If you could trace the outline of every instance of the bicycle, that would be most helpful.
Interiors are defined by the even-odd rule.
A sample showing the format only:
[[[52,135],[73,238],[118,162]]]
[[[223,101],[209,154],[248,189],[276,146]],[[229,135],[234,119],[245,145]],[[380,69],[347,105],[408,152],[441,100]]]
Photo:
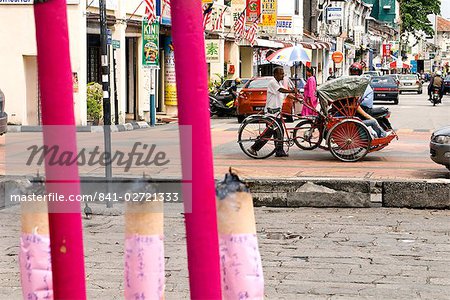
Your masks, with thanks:
[[[268,116],[259,114],[250,116],[245,119],[241,125],[238,132],[238,142],[242,151],[249,157],[257,159],[263,159],[271,156],[276,152],[276,143],[282,143],[287,145],[288,149],[295,145],[304,150],[311,150],[316,148],[321,144],[323,133],[323,128],[321,120],[320,122],[321,117],[301,118],[294,114],[287,114],[280,111],[274,116]],[[299,118],[300,120],[295,127],[288,127],[285,121],[285,117]],[[255,156],[249,149],[257,142],[262,144],[261,148],[257,151]],[[283,140],[278,138],[283,132]],[[281,125],[277,122],[277,117],[280,121]],[[297,99],[297,102],[302,102]]]

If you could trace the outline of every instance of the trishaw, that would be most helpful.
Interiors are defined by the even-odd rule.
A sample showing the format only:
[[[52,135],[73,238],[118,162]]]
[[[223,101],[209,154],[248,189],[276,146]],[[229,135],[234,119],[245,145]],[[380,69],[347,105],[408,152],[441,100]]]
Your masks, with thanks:
[[[247,117],[240,126],[238,133],[238,142],[243,152],[250,157],[257,159],[261,159],[269,157],[275,153],[275,147],[277,143],[283,143],[289,148],[295,145],[304,150],[311,150],[319,147],[330,151],[334,157],[342,161],[349,162],[359,161],[369,153],[380,150],[387,146],[395,138],[399,138],[393,130],[385,137],[379,137],[357,117],[356,113],[363,95],[370,81],[369,77],[357,76],[345,76],[327,82],[320,86],[317,92],[320,105],[319,110],[304,103],[303,104],[315,111],[318,115],[305,117],[294,115],[297,123],[294,127],[288,127],[284,121],[285,114],[280,112],[274,116],[269,116],[260,114]],[[259,146],[256,156],[247,150],[257,142]],[[281,124],[277,123],[276,118],[281,119]],[[284,138],[280,139],[282,131]],[[327,142],[322,145],[323,141]]]

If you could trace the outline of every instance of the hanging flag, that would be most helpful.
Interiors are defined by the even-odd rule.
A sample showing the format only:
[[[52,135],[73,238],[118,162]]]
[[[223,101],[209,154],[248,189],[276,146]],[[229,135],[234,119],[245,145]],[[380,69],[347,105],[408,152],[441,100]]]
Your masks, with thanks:
[[[145,13],[147,17],[148,24],[150,24],[154,23],[157,17],[156,14],[156,8],[154,0],[144,0],[146,6],[145,9]]]
[[[245,25],[246,21],[245,8],[244,10],[240,15],[236,21],[234,25],[234,29],[236,38],[239,39],[243,37],[245,33]]]
[[[255,44],[257,35],[258,27],[258,20],[256,20],[256,21],[252,23],[251,27],[246,31],[245,35],[245,39],[248,40],[252,47]]]
[[[208,3],[210,4],[204,4],[203,7],[203,28],[206,29],[206,27],[209,23],[211,21],[211,17],[212,11],[213,3]]]
[[[227,5],[219,14],[213,26],[213,31],[220,30],[224,29],[223,28],[223,20],[224,14],[227,9]]]

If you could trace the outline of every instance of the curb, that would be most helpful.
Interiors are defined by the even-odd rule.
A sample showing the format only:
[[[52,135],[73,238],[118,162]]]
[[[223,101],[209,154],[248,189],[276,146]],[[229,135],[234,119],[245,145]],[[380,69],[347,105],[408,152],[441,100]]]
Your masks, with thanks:
[[[363,208],[380,207],[426,209],[450,209],[450,180],[393,181],[380,181],[337,179],[319,179],[279,179],[275,180],[253,179],[246,179],[245,183],[249,186],[255,206],[261,206],[283,208],[313,207],[324,208]],[[96,177],[83,177],[82,182],[82,189],[84,194],[94,194],[94,192],[119,193],[125,191],[119,183],[132,182],[135,178],[113,178],[113,182],[109,184],[109,189],[104,178]],[[28,179],[2,176],[0,180],[0,200],[4,200],[0,204],[0,208],[5,206],[6,196],[14,192],[26,190]],[[170,193],[181,193],[182,180],[178,179],[150,179],[157,192]]]
[[[147,128],[152,128],[148,123],[144,121],[139,122],[132,122],[123,124],[115,125],[110,125],[111,132],[118,132],[129,131]],[[42,132],[42,126],[33,126],[11,125],[7,125],[7,133],[33,132]],[[103,126],[93,126],[89,125],[87,126],[76,126],[77,133],[78,132],[102,133],[104,131]],[[164,125],[167,123],[157,123],[156,126]]]

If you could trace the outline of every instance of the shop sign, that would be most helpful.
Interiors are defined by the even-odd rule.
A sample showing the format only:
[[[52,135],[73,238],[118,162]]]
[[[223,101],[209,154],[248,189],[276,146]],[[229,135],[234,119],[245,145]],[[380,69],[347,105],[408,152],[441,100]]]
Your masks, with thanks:
[[[261,6],[262,4],[261,25],[262,29],[268,33],[275,33],[276,29],[277,15],[277,0],[262,0]]]
[[[0,4],[18,4],[16,5],[25,4],[33,4],[33,0],[0,0]]]
[[[277,21],[276,26],[277,30],[277,34],[293,34],[293,20],[292,16],[283,16],[281,17],[277,17]]]
[[[164,25],[171,25],[171,0],[161,0],[161,24]]]
[[[258,20],[259,16],[260,18],[261,8],[261,0],[247,0],[246,7],[247,7],[246,12],[247,23],[251,24]]]
[[[391,45],[389,44],[383,44],[383,57],[387,57],[391,56]]]
[[[220,61],[220,40],[205,40],[205,47],[206,59],[207,63],[219,63]]]
[[[16,5],[22,5],[26,4],[31,5],[33,4],[33,0],[0,0],[0,6],[1,4]],[[80,0],[66,0],[66,4],[79,4],[80,2]]]
[[[327,10],[327,21],[338,20],[342,20],[343,18],[343,11],[341,7],[328,7]]]
[[[232,0],[231,4],[232,20],[232,24],[234,24],[237,20],[242,12],[246,9],[246,0]]]
[[[159,59],[160,61],[159,52],[159,22],[154,22],[153,24],[149,25],[147,21],[143,19],[142,24],[142,37],[143,41],[142,46],[143,46],[142,51],[142,64],[144,67],[157,68],[159,67]]]
[[[174,49],[172,41],[172,37],[166,37],[164,44],[165,53],[164,60],[164,82],[165,86],[164,91],[164,97],[165,105],[171,105],[173,106],[177,105],[177,96],[176,81],[175,66],[175,62]]]

